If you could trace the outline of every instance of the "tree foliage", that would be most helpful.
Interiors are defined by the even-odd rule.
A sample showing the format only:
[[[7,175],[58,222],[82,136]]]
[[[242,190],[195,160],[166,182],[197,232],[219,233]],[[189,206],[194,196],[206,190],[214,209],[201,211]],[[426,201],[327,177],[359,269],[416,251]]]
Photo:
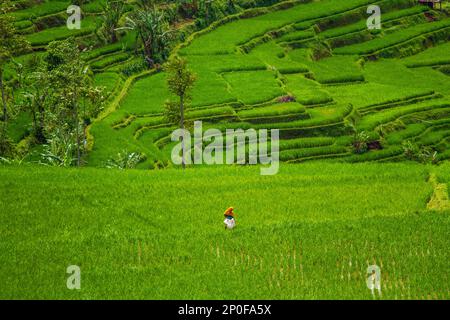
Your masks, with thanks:
[[[188,68],[186,59],[175,57],[168,62],[165,68],[168,74],[167,78],[167,82],[170,92],[180,97],[188,98],[190,91],[194,85],[196,78],[195,74]]]
[[[177,57],[175,57],[167,63],[166,68],[167,76],[167,84],[170,92],[179,97],[179,102],[167,101],[165,107],[165,117],[169,122],[174,123],[178,122],[181,129],[185,129],[185,109],[188,108],[188,103],[190,99],[190,92],[196,80],[196,76],[194,74],[187,66],[187,60]],[[184,141],[182,141],[182,166],[185,167],[184,152]]]

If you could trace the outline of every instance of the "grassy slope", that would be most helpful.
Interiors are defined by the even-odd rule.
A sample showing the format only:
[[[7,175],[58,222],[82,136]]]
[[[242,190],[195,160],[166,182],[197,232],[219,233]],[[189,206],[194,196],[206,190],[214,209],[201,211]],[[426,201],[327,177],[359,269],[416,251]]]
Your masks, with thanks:
[[[432,192],[432,186],[426,182],[429,170],[435,170],[447,182],[450,175],[449,165],[433,169],[410,164],[382,165],[378,164],[344,165],[316,163],[304,165],[283,165],[277,176],[260,176],[258,167],[221,167],[179,170],[121,172],[95,169],[63,170],[40,167],[0,167],[0,188],[2,195],[0,206],[0,264],[1,298],[80,298],[84,299],[113,298],[221,298],[225,299],[246,298],[372,298],[364,283],[367,265],[376,263],[382,267],[383,298],[449,298],[448,275],[450,219],[447,213],[425,211],[425,205]],[[82,272],[82,288],[79,292],[66,289],[66,267],[72,264],[80,265]],[[224,231],[222,225],[222,213],[228,205],[236,206],[238,215],[238,227],[232,231]]]

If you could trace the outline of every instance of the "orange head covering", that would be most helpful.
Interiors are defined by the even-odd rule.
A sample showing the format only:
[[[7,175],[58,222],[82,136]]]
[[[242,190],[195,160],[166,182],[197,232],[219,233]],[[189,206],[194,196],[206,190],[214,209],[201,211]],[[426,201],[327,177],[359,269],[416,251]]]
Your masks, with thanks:
[[[224,212],[224,216],[230,216],[234,217],[234,213],[233,212],[234,208],[232,207],[230,207]]]

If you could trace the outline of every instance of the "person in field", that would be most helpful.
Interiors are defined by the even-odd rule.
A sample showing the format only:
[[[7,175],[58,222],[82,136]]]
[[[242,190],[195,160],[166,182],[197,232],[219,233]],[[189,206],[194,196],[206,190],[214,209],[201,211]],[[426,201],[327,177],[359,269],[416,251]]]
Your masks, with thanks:
[[[224,213],[225,221],[224,219],[225,229],[232,229],[234,228],[236,223],[235,219],[235,215],[233,211],[234,209],[233,207],[229,207]]]

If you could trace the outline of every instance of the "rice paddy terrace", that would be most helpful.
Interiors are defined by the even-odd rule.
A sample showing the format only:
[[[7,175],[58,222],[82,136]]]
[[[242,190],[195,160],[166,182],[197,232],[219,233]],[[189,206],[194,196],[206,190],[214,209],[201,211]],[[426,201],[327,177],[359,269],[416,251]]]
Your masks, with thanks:
[[[450,21],[446,5],[441,12],[409,0],[370,1],[366,0],[326,0],[318,1],[289,1],[265,8],[251,9],[217,22],[205,30],[190,35],[172,52],[186,58],[197,78],[187,119],[204,121],[204,128],[280,129],[281,161],[307,163],[283,165],[276,176],[261,176],[256,166],[224,166],[179,170],[150,170],[64,169],[30,165],[4,166],[0,172],[0,217],[1,299],[115,299],[119,298],[170,299],[373,299],[366,285],[367,265],[376,264],[383,269],[382,299],[448,299],[450,295],[448,276],[450,162],[435,167],[408,163],[354,163],[404,160],[403,142],[408,141],[437,150],[439,160],[450,159]],[[96,84],[107,87],[109,99],[100,116],[88,127],[89,166],[104,166],[107,161],[124,150],[142,152],[145,156],[139,168],[170,167],[172,126],[163,119],[164,103],[169,97],[165,72],[132,70],[133,64],[143,58],[134,54],[133,33],[121,34],[119,43],[100,46],[95,34],[103,0],[93,0],[83,6],[84,17],[80,31],[65,28],[67,1],[46,1],[15,10],[16,26],[28,39],[37,54],[42,54],[50,41],[74,37],[87,48],[82,54],[94,71]],[[17,144],[26,137],[30,121],[27,114],[19,114],[7,128]],[[82,268],[82,290],[67,290],[65,267],[74,263]],[[367,6],[377,3],[382,11],[382,30],[367,30]],[[236,207],[239,216],[236,230],[223,231],[222,212],[229,203]],[[364,154],[355,154],[352,143],[356,131],[369,134],[373,148]],[[18,62],[28,60],[29,55],[17,57]]]
[[[434,10],[415,1],[399,0],[380,1],[360,0],[323,0],[319,1],[293,1],[283,2],[271,7],[251,9],[217,22],[208,28],[192,35],[173,51],[186,59],[198,78],[193,90],[191,107],[187,114],[188,120],[202,120],[205,128],[251,128],[280,129],[280,161],[297,162],[319,159],[348,162],[401,160],[403,156],[402,142],[409,140],[423,146],[432,146],[438,153],[438,160],[450,158],[450,49],[450,20],[446,11]],[[84,55],[94,70],[97,83],[106,86],[111,94],[110,102],[100,117],[89,128],[89,166],[103,166],[106,161],[123,150],[138,151],[146,156],[140,168],[166,167],[170,164],[170,152],[173,145],[169,137],[174,127],[166,123],[163,114],[165,100],[169,98],[164,72],[148,71],[126,77],[121,71],[126,64],[141,58],[134,56],[130,44],[132,35],[126,35],[118,43],[87,51]],[[95,1],[87,6],[83,29],[70,31],[63,27],[56,27],[35,32],[36,25],[30,25],[27,9],[16,12],[17,23],[36,49],[52,40],[70,36],[87,37],[94,31],[99,2]],[[376,147],[364,154],[355,154],[351,146],[355,129],[367,132]],[[367,30],[367,7],[371,4],[379,5],[382,13],[382,30]],[[66,4],[63,0],[59,5],[45,3],[33,8],[33,15],[39,15],[35,8],[41,8],[44,16],[61,11]]]
[[[1,299],[336,299],[450,299],[448,263],[450,257],[448,184],[450,180],[450,167],[448,163],[438,166],[426,166],[409,163],[382,164],[378,163],[336,164],[315,162],[282,165],[278,175],[261,177],[257,166],[216,166],[182,170],[111,170],[99,168],[66,169],[37,166],[10,166],[0,169],[0,189],[2,193],[0,204],[0,259]],[[367,267],[373,263],[382,268],[382,296],[371,294],[366,285]],[[75,264],[82,269],[81,290],[67,290],[65,267]],[[223,206],[232,202],[237,209],[237,228],[225,233],[222,223]]]

